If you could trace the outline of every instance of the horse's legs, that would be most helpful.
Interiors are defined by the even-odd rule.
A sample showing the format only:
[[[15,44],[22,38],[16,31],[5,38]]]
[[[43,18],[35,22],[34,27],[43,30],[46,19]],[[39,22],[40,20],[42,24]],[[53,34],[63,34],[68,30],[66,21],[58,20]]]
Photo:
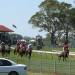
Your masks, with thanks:
[[[60,61],[62,57],[62,53],[60,54],[58,54],[58,60]]]
[[[14,55],[17,55],[17,49],[15,47],[14,51]]]
[[[28,55],[28,51],[26,51],[26,57]]]
[[[19,54],[22,58],[23,55],[22,52],[19,52]]]
[[[59,63],[61,59],[61,55],[59,55],[58,57]]]
[[[63,62],[65,58],[63,55]]]
[[[69,60],[68,59],[69,54],[68,53],[65,57],[65,61]]]
[[[66,61],[67,61],[65,56],[64,59]]]
[[[63,56],[63,61],[67,61],[66,58],[68,57],[65,53]]]
[[[32,52],[30,50],[29,55],[29,60],[31,57]]]

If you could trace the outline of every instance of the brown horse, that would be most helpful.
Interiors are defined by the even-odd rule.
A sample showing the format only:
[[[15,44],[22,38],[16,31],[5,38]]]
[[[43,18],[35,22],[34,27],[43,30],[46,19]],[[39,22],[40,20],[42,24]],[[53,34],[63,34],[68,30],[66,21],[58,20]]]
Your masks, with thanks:
[[[18,44],[20,45],[16,45],[16,47],[14,51],[14,54],[18,55],[17,54],[21,56],[21,58],[24,54],[25,56],[26,50],[26,46],[28,46],[22,43]]]
[[[69,50],[65,51],[67,52],[63,52],[60,54],[58,56],[59,62],[61,59],[62,57],[64,62],[65,60],[66,62],[66,58],[68,58],[69,54]]]

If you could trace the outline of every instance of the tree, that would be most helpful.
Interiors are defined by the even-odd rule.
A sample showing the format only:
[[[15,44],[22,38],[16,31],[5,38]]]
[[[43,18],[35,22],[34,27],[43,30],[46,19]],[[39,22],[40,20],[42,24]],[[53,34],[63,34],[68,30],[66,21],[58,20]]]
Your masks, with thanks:
[[[38,27],[43,30],[45,30],[51,34],[51,33],[54,34],[50,36],[52,37],[55,35],[56,31],[59,31],[64,30],[65,34],[66,35],[65,40],[68,41],[68,34],[69,30],[71,30],[74,26],[75,21],[72,20],[75,20],[75,17],[73,17],[75,12],[74,8],[73,10],[71,4],[66,3],[62,2],[58,2],[57,0],[44,0],[39,6],[40,10],[41,11],[39,11],[30,18],[29,23],[31,23],[33,26]],[[53,40],[55,38],[51,39]]]

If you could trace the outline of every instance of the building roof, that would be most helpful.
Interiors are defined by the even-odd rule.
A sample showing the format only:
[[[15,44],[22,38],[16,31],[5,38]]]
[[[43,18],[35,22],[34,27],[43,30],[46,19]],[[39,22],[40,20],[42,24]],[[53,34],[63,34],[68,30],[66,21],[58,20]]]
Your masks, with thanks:
[[[0,25],[0,32],[14,32],[14,31],[3,25]]]

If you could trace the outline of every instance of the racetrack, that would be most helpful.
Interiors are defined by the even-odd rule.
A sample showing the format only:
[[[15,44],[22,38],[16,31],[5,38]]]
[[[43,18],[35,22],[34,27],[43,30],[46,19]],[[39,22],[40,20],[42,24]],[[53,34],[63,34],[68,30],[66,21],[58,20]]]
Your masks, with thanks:
[[[42,53],[53,54],[60,54],[62,51],[57,50],[47,51],[35,50],[31,50],[34,52],[38,53]],[[69,56],[70,55],[74,56],[75,54],[75,52],[69,52]],[[14,49],[16,48],[12,47],[10,48]]]
[[[52,50],[54,51],[45,51],[33,50],[33,52],[42,53],[53,54],[59,54],[63,51]],[[69,52],[69,55],[73,55],[74,57],[75,53],[75,52]]]

